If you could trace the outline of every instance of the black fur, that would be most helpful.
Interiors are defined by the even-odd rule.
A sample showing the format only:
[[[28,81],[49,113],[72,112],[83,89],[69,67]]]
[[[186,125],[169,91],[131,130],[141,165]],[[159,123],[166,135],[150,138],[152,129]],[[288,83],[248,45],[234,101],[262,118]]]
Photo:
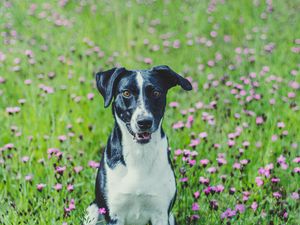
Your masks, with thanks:
[[[178,74],[172,70],[172,69],[165,65],[162,65],[154,67],[151,70],[151,72],[153,72],[160,75],[160,76],[164,76],[164,79],[167,81],[165,82],[168,86],[168,89],[177,85],[180,85],[184,90],[188,91],[192,90],[192,86],[189,81]]]
[[[107,107],[108,107],[111,102],[112,98],[116,83],[120,78],[120,76],[126,72],[126,69],[124,68],[113,68],[113,69],[106,71],[102,72],[98,72],[96,75],[96,84],[99,91],[102,95],[104,98],[104,106]]]
[[[122,137],[121,132],[119,127],[116,122],[115,125],[115,126],[111,135],[108,141],[106,149],[106,154],[107,162],[108,166],[112,169],[119,163],[121,163],[125,166],[126,166],[123,155],[122,150],[121,141],[122,143]]]
[[[96,197],[95,201],[99,209],[100,208],[105,208],[107,213],[105,215],[105,220],[110,222],[109,209],[107,206],[105,190],[106,182],[106,172],[104,164],[104,158],[105,150],[102,155],[102,160],[101,158],[100,166],[98,170],[95,186],[95,197]]]

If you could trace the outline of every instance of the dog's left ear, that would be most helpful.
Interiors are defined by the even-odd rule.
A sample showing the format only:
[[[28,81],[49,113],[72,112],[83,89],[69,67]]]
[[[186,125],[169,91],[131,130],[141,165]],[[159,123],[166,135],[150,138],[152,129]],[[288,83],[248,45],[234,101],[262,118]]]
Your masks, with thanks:
[[[155,72],[157,74],[161,75],[165,79],[168,89],[177,85],[180,85],[184,90],[188,91],[192,90],[192,86],[190,82],[186,79],[172,70],[172,69],[165,65],[159,65],[161,66],[156,66],[151,69],[151,71]]]
[[[123,68],[115,68],[105,71],[96,73],[95,78],[96,76],[96,84],[99,91],[103,97],[104,99],[104,105],[106,109],[110,104],[112,100],[113,96],[114,89],[116,85],[117,82],[121,76],[126,70],[126,69],[122,67]]]

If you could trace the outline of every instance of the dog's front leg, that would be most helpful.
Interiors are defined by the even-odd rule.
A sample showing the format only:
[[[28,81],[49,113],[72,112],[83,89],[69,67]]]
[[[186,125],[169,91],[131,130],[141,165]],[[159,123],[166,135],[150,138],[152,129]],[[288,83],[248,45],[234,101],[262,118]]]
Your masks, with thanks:
[[[169,218],[169,225],[176,225],[177,224],[174,216],[172,213],[170,213]]]

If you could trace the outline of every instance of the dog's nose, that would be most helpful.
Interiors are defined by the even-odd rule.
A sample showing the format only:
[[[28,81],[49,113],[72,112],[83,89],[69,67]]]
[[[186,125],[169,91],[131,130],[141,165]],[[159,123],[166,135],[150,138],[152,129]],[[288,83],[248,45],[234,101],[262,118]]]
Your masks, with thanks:
[[[142,118],[137,120],[137,124],[140,129],[142,130],[146,130],[151,128],[153,123],[153,122],[152,118],[148,117],[146,118]]]

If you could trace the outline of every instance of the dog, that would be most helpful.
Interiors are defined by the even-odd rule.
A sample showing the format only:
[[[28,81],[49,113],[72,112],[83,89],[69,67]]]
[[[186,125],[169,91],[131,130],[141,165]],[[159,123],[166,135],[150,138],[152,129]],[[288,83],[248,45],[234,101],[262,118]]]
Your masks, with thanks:
[[[163,65],[146,70],[128,70],[124,68],[114,68],[110,70],[96,73],[96,85],[104,100],[105,109],[112,103],[112,111],[115,121],[114,128],[108,139],[98,170],[95,187],[95,201],[88,207],[84,224],[93,225],[97,224],[118,225],[175,225],[176,221],[171,211],[175,201],[177,191],[175,177],[170,158],[168,147],[168,140],[162,128],[162,123],[166,105],[166,96],[169,89],[177,85],[187,91],[192,90],[192,86],[190,82],[167,66]]]

